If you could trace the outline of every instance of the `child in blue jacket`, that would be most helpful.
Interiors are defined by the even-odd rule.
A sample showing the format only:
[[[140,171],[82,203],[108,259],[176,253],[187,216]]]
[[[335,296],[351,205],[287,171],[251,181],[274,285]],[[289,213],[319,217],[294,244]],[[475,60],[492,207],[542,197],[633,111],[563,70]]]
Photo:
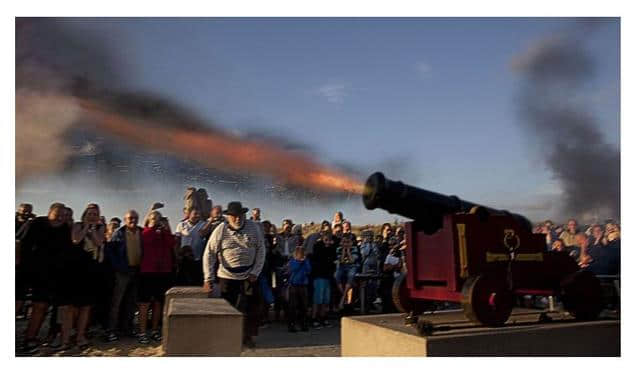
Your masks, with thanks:
[[[308,331],[307,317],[308,299],[308,292],[309,276],[311,272],[311,264],[305,255],[303,247],[299,246],[295,249],[293,258],[288,261],[289,281],[289,332],[297,332],[295,325],[297,319],[303,332]]]

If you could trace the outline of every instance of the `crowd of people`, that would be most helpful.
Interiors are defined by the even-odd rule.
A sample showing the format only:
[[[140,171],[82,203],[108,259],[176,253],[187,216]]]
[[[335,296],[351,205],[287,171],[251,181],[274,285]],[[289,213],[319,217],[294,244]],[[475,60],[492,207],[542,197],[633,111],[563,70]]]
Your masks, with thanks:
[[[165,292],[172,286],[201,286],[212,293],[216,291],[245,314],[244,345],[252,346],[259,327],[274,321],[285,321],[291,333],[332,326],[329,315],[348,309],[355,303],[356,274],[370,277],[370,293],[365,300],[382,302],[386,311],[393,311],[390,290],[393,279],[403,268],[401,257],[402,228],[385,224],[380,235],[374,239],[373,231],[365,231],[359,238],[351,231],[351,223],[338,211],[331,222],[323,221],[320,230],[304,237],[302,226],[286,218],[279,229],[269,221],[261,221],[261,210],[255,207],[247,219],[248,209],[238,202],[231,202],[224,211],[221,205],[213,206],[206,219],[197,207],[187,208],[174,231],[159,210],[164,206],[156,202],[141,220],[138,211],[128,210],[122,218],[114,217],[107,221],[97,204],[89,204],[76,222],[73,210],[61,203],[52,203],[46,216],[35,217],[31,204],[20,204],[15,217],[16,245],[16,316],[23,314],[26,299],[30,305],[30,314],[23,344],[23,353],[35,353],[43,343],[58,350],[89,346],[91,325],[102,328],[106,342],[114,342],[123,337],[135,337],[142,345],[161,340],[162,306]],[[49,334],[42,340],[37,337],[49,313]],[[381,289],[386,285],[389,291],[386,296]]]
[[[16,315],[24,314],[25,300],[32,304],[22,347],[23,353],[36,353],[44,343],[58,350],[89,346],[89,329],[102,329],[105,341],[114,342],[123,337],[135,337],[141,345],[162,339],[161,326],[164,295],[171,286],[201,286],[213,296],[219,295],[244,314],[244,345],[252,348],[259,328],[273,322],[285,321],[289,332],[300,332],[332,326],[333,315],[351,311],[356,304],[384,312],[395,312],[391,293],[394,280],[406,269],[404,257],[404,230],[402,226],[385,223],[377,235],[372,227],[360,231],[357,237],[350,223],[339,210],[330,222],[325,220],[310,233],[290,219],[283,220],[280,228],[263,218],[259,207],[250,211],[239,202],[230,202],[226,209],[216,204],[206,215],[196,206],[185,206],[183,217],[173,229],[160,211],[164,204],[154,203],[141,220],[138,211],[128,209],[122,220],[116,217],[106,220],[97,204],[87,204],[78,221],[74,221],[73,210],[61,203],[52,203],[46,216],[35,217],[31,204],[21,204],[16,213]],[[550,221],[537,225],[533,232],[545,234],[549,251],[565,251],[573,255],[582,268],[592,270],[597,274],[619,274],[620,227],[613,222],[580,228],[572,218],[565,226],[556,226]],[[49,334],[42,340],[37,337],[49,312]]]
[[[569,219],[565,225],[555,225],[550,219],[535,226],[534,233],[544,234],[548,250],[556,252],[567,252],[575,258],[581,268],[591,271],[597,275],[620,275],[620,225],[612,220],[608,220],[602,224],[596,223],[580,226],[576,219]]]

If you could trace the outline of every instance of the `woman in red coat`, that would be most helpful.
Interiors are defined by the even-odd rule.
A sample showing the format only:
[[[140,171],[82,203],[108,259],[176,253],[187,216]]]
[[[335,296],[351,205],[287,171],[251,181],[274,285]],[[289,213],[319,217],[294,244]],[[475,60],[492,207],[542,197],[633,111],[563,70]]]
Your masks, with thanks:
[[[150,304],[152,305],[151,338],[156,341],[161,341],[160,322],[165,292],[172,286],[175,240],[168,223],[158,211],[152,211],[148,217],[148,223],[141,234],[143,251],[140,266],[140,283],[138,297],[140,332],[137,340],[143,344],[148,344],[150,340],[147,334],[147,317]]]

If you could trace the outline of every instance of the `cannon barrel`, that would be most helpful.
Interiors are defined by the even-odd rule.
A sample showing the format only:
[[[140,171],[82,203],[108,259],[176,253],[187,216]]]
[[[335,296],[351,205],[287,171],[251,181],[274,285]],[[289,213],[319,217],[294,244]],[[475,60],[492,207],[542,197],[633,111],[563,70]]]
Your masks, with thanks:
[[[444,215],[462,212],[468,212],[475,207],[485,215],[505,215],[513,217],[527,230],[531,232],[531,224],[526,217],[503,210],[494,209],[462,200],[455,196],[449,196],[408,185],[400,181],[388,180],[381,172],[376,172],[367,179],[363,194],[363,201],[366,208],[370,210],[380,208],[392,213],[401,215],[414,220],[426,233],[432,233],[441,228]]]

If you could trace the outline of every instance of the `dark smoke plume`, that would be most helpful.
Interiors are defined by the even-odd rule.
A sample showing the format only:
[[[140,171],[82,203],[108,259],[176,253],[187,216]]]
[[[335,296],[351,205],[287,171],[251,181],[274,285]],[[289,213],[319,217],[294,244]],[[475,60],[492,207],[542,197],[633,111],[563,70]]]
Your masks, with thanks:
[[[586,86],[596,71],[596,65],[586,48],[587,37],[594,29],[594,22],[582,21],[573,32],[545,39],[530,47],[528,51],[514,59],[512,68],[523,75],[524,80],[519,99],[519,111],[527,131],[540,141],[546,164],[560,184],[563,191],[564,216],[593,217],[613,217],[619,220],[620,210],[620,156],[619,147],[607,143],[602,132],[598,127],[596,119],[585,104],[575,101],[581,94],[588,90]]]

